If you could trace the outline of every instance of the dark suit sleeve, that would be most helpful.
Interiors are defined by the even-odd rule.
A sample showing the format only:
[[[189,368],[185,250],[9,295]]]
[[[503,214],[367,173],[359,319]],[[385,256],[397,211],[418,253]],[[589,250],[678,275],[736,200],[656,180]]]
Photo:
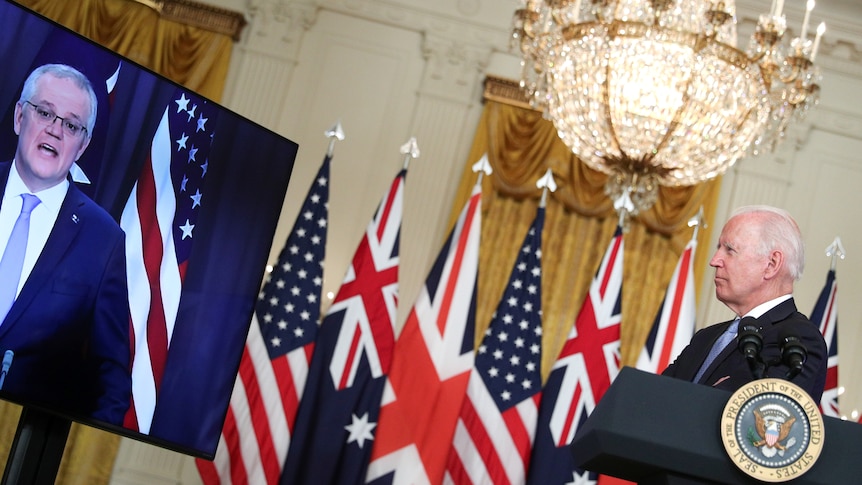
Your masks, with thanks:
[[[128,292],[127,288],[124,237],[120,230],[119,235],[114,241],[96,296],[91,340],[92,344],[93,371],[98,377],[95,391],[97,398],[96,409],[92,417],[109,423],[121,424],[130,403],[131,385],[129,370],[130,362]]]
[[[691,341],[681,352],[677,357],[662,373],[662,375],[684,380],[691,381],[704,361],[709,349],[717,337],[724,330],[721,325],[717,324],[702,329],[696,332]]]

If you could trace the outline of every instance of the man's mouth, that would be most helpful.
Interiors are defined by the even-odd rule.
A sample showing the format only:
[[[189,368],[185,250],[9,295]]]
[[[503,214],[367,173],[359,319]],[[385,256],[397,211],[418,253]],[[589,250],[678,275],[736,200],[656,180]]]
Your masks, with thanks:
[[[52,155],[55,156],[58,154],[58,150],[54,147],[48,144],[44,143],[43,143],[39,145],[39,150],[48,152]]]

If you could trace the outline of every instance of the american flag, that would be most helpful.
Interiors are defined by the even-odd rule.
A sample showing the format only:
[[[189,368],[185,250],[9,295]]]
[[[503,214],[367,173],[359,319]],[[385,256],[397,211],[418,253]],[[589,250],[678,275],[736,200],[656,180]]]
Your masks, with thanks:
[[[229,484],[274,484],[278,482],[293,430],[297,409],[301,399],[318,330],[328,218],[329,182],[331,156],[326,156],[312,183],[281,253],[259,296],[219,444],[213,461],[197,459],[197,466],[204,485]]]
[[[473,363],[476,287],[481,220],[481,186],[477,184],[435,262],[396,343],[389,380],[382,407],[366,483],[385,483],[395,485],[441,483],[449,448]]]
[[[569,447],[579,426],[585,421],[618,373],[620,358],[620,333],[624,247],[621,227],[617,227],[616,232],[607,249],[581,309],[544,387],[531,465],[527,483],[537,485],[572,483],[581,484],[595,483],[595,474],[585,470],[576,469]]]
[[[131,315],[133,360],[132,365],[132,405],[126,417],[125,427],[147,434],[150,429],[176,318],[188,260],[194,242],[195,228],[201,205],[206,203],[204,197],[209,151],[215,135],[208,127],[215,124],[215,110],[202,98],[189,92],[178,89],[173,101],[165,109],[152,139],[150,152],[123,210],[120,224],[126,235],[127,273]]]
[[[280,483],[294,485],[300,484],[319,485],[358,482],[366,475],[384,386],[392,361],[398,285],[399,239],[402,214],[403,192],[406,170],[402,170],[394,180],[388,193],[381,202],[361,241],[341,286],[321,325],[302,400],[298,410],[294,432],[281,478]]]
[[[693,266],[694,256],[697,243],[694,238],[689,241],[680,257],[666,291],[663,303],[656,317],[643,349],[636,364],[636,368],[653,373],[661,373],[679,354],[688,343],[693,335],[695,326],[695,296]]]
[[[538,405],[541,395],[541,249],[545,210],[540,206],[534,221],[525,238],[506,288],[476,354],[474,367],[470,375],[466,397],[463,401],[447,463],[444,483],[465,484],[479,483],[518,484],[524,481],[535,433]]]
[[[838,402],[838,360],[837,303],[836,299],[837,289],[836,272],[832,268],[827,275],[826,282],[819,296],[811,315],[811,321],[818,326],[827,344],[828,365],[825,385],[820,404],[821,412],[826,416],[841,417]]]

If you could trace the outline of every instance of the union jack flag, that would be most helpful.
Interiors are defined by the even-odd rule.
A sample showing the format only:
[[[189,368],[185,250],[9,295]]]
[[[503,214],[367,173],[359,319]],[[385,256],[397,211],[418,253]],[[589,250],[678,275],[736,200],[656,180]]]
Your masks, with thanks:
[[[392,361],[398,285],[399,245],[404,183],[407,170],[402,170],[394,180],[387,195],[380,204],[361,241],[341,286],[321,325],[302,400],[297,413],[295,430],[279,483],[294,485],[300,484],[319,485],[341,483],[354,483],[366,476],[384,386]]]
[[[314,179],[278,260],[259,295],[219,444],[213,461],[197,459],[197,466],[203,482],[207,485],[223,483],[242,484],[274,484],[278,482],[291,438],[297,410],[305,384],[318,330],[328,218],[330,159],[327,155]]]
[[[524,481],[535,434],[538,405],[541,395],[541,249],[545,212],[545,208],[540,206],[534,221],[524,240],[506,288],[476,354],[475,363],[468,382],[466,398],[463,400],[446,466],[444,483],[465,484],[489,483],[500,484],[518,484]]]
[[[216,124],[215,111],[204,99],[178,88],[173,101],[165,109],[152,140],[150,152],[122,213],[120,224],[126,235],[126,256],[132,332],[132,406],[127,414],[124,426],[148,435],[159,393],[178,309],[189,256],[194,242],[194,232],[204,195],[210,148],[216,134],[207,127]]]
[[[636,364],[636,368],[653,373],[661,373],[679,354],[685,347],[693,336],[695,325],[695,296],[693,266],[694,256],[697,243],[694,238],[689,241],[680,257],[666,291],[665,297],[654,322],[643,349]]]
[[[396,343],[392,368],[382,407],[366,483],[400,485],[441,484],[449,448],[474,359],[473,352],[477,271],[481,222],[481,185],[477,183],[431,270]]]
[[[831,269],[827,275],[826,282],[811,314],[811,321],[818,326],[827,344],[828,365],[825,385],[820,404],[821,412],[826,416],[841,417],[838,402],[838,337],[837,326],[838,322],[837,315],[837,283],[835,270]]]
[[[616,232],[607,249],[581,309],[544,387],[534,448],[527,483],[532,484],[595,483],[596,475],[588,471],[576,469],[569,447],[579,426],[585,421],[618,373],[620,361],[620,333],[624,247],[621,227],[617,227]]]

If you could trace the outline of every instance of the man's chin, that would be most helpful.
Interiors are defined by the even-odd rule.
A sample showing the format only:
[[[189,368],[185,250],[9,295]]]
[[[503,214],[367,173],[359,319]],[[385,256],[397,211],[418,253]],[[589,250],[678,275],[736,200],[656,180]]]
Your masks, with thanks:
[[[59,173],[55,171],[41,171],[30,174],[28,177],[21,176],[29,188],[35,192],[38,191],[53,187],[65,180],[68,171]]]

